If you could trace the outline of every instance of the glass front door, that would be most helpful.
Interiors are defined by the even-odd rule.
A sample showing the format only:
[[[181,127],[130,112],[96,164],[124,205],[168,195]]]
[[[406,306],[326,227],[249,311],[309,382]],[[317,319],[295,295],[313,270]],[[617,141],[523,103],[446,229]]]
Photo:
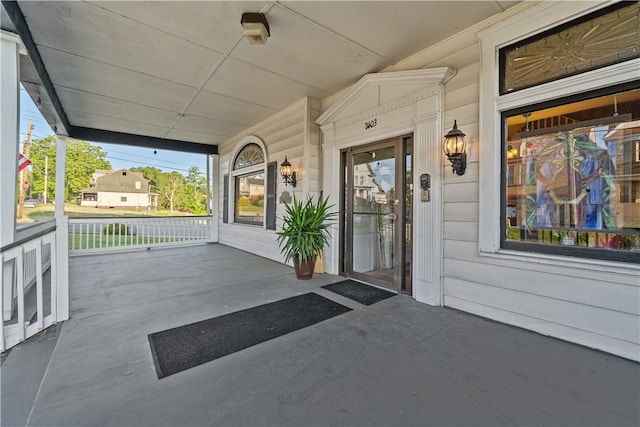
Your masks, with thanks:
[[[403,292],[411,292],[411,201],[412,197],[411,178],[411,159],[412,137],[403,137],[353,149],[343,154],[345,187],[343,236],[344,246],[343,250],[344,260],[343,271],[346,275]]]

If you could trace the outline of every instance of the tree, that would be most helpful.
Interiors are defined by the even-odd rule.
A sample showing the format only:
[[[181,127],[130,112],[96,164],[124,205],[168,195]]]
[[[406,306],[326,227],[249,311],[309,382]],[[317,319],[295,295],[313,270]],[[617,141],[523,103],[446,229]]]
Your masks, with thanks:
[[[111,165],[106,159],[106,153],[98,146],[93,146],[87,141],[68,139],[66,143],[66,168],[64,200],[74,200],[79,194],[81,190],[87,188],[90,180],[96,169],[111,169]],[[29,159],[33,165],[32,182],[32,192],[41,195],[44,191],[44,179],[45,167],[48,176],[47,193],[50,199],[56,197],[55,190],[56,150],[57,138],[54,134],[42,139],[35,139],[31,142],[31,146]]]
[[[162,175],[165,173],[160,169],[155,167],[147,166],[142,167],[133,167],[128,170],[135,172],[141,172],[144,178],[149,180],[150,192],[159,192],[160,184],[162,181]]]
[[[167,208],[172,212],[173,212],[178,201],[181,187],[184,185],[185,179],[180,173],[175,171],[168,173],[164,173],[159,176],[160,180],[158,184],[159,199],[159,203],[162,207]]]
[[[56,148],[57,138],[53,135],[40,139],[35,139],[31,141],[31,145],[29,159],[32,165],[31,168],[32,172],[30,185],[32,190],[32,195],[43,195],[45,181],[44,176],[46,172],[48,176],[47,185],[47,198],[52,200],[55,196],[55,168]]]
[[[187,176],[185,178],[185,184],[183,188],[183,201],[184,205],[191,213],[198,214],[202,214],[206,213],[206,179],[201,174],[197,167],[191,167],[188,172]]]
[[[106,154],[100,146],[93,146],[87,141],[68,139],[67,144],[66,183],[65,188],[67,192],[66,200],[73,200],[79,195],[80,191],[87,188],[94,172],[98,169],[111,169],[110,163],[105,160]]]

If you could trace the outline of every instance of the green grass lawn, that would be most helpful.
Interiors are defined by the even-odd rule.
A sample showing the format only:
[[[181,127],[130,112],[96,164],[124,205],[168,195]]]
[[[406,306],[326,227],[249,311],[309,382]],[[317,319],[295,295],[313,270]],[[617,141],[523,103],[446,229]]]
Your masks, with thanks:
[[[245,205],[239,207],[240,214],[245,213],[263,213],[264,211],[264,207],[260,206],[249,205]]]
[[[72,218],[77,217],[155,217],[178,216],[194,216],[189,213],[175,211],[161,210],[150,211],[146,210],[129,210],[87,207],[82,207],[72,203],[67,203],[65,206],[65,214]],[[36,207],[32,208],[25,207],[23,211],[23,218],[18,222],[28,223],[46,220],[54,218],[55,210],[53,204],[41,204]]]
[[[178,238],[150,237],[144,237],[133,235],[107,235],[100,233],[77,233],[69,232],[69,250],[79,250],[94,249],[116,247],[124,247],[128,246],[167,243],[179,240]]]
[[[69,232],[69,250],[75,250],[94,249],[115,247],[138,246],[167,243],[181,240],[177,237],[140,236],[125,234],[119,235],[84,232]],[[145,217],[192,216],[184,212],[133,210],[128,211],[117,209],[105,209],[86,207],[81,207],[75,204],[65,204],[65,214],[72,218],[112,218]],[[55,210],[52,204],[42,204],[32,208],[24,208],[23,217],[19,222],[28,223],[53,219],[55,214]]]

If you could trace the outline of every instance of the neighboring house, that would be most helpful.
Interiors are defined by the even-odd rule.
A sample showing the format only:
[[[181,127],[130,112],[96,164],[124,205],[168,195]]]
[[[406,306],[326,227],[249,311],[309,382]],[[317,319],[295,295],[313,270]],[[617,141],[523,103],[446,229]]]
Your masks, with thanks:
[[[354,197],[360,198],[361,202],[371,203],[374,199],[376,203],[382,204],[386,203],[386,193],[375,180],[375,174],[373,171],[370,163],[359,164],[354,166],[353,191]]]
[[[116,171],[96,170],[91,179],[89,188],[81,191],[80,198],[82,206],[108,208],[128,208],[155,209],[157,206],[157,194],[149,192],[149,180],[145,179],[142,173],[138,172],[133,172],[126,169],[121,169]]]
[[[261,176],[256,176],[258,177],[248,179],[241,182],[239,186],[239,195],[244,197],[260,199],[264,197],[264,178]]]

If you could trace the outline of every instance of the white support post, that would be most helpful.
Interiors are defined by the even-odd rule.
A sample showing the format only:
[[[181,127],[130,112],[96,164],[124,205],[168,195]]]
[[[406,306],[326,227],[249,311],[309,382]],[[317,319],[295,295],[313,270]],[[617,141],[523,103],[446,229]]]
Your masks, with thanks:
[[[416,127],[414,145],[414,188],[420,188],[420,175],[424,172],[429,174],[431,179],[430,202],[418,202],[414,208],[413,235],[414,249],[414,259],[421,261],[412,264],[413,272],[413,296],[418,301],[437,306],[443,305],[442,252],[442,230],[443,218],[442,213],[443,199],[442,190],[443,186],[442,165],[442,121],[441,114],[437,111],[430,111],[429,114],[415,119]],[[441,105],[440,101],[435,105]],[[441,97],[442,93],[436,95]]]
[[[220,205],[219,207],[220,195],[219,196],[220,190],[219,180],[221,179],[220,172],[220,159],[219,155],[215,154],[211,156],[213,165],[212,166],[212,171],[211,175],[212,179],[212,213],[210,242],[218,242],[219,237]]]
[[[0,211],[0,247],[4,246],[13,242],[15,238],[16,222],[16,198],[17,176],[17,162],[19,150],[19,125],[20,97],[19,74],[19,57],[21,46],[21,41],[16,35],[0,30],[0,165],[0,192],[1,196]],[[0,264],[0,273],[3,277],[2,284],[2,303],[1,308],[4,320],[10,320],[12,316],[13,292],[15,276],[14,271],[15,261]]]
[[[55,241],[56,247],[56,258],[55,256],[56,267],[55,271],[56,277],[56,317],[54,321],[59,322],[69,319],[69,251],[68,246],[69,224],[67,216],[56,217],[56,230],[57,237]],[[56,195],[56,205],[58,198]]]
[[[42,330],[44,327],[44,297],[43,280],[42,257],[42,238],[37,240],[37,244],[35,249],[36,253],[36,282],[37,320],[38,330]]]
[[[64,216],[65,188],[66,158],[66,137],[58,134],[57,139],[56,161],[55,192],[55,216],[56,218]]]
[[[17,173],[17,166],[19,147],[19,118],[20,100],[19,73],[19,54],[20,40],[12,34],[2,31],[0,35],[0,100],[1,104],[0,125],[0,192],[2,199],[0,206],[0,247],[13,242],[15,237],[16,219],[16,204],[10,202],[16,199]]]
[[[24,281],[24,248],[18,247],[19,251],[15,259],[15,264],[17,272],[16,276],[17,278],[17,285],[16,289],[17,293],[17,324],[18,328],[17,331],[18,341],[21,342],[25,340],[25,326]]]
[[[0,312],[0,352],[5,352],[5,339],[4,320],[4,316]],[[4,287],[4,276],[0,273],[0,289]],[[4,297],[2,292],[0,292],[0,307],[4,306],[3,301]],[[0,252],[0,265],[4,265],[4,255]],[[1,372],[0,377],[1,379]]]
[[[211,168],[210,166],[211,162],[211,158],[207,153],[206,156],[206,211],[206,216],[210,216],[212,211],[211,206]]]
[[[68,217],[64,215],[65,189],[66,157],[66,137],[58,135],[57,140],[56,163],[56,173],[55,212],[57,232],[56,244],[57,258],[56,279],[57,289],[56,293],[57,303],[56,311],[57,315],[55,321],[60,321],[69,320],[69,250],[68,246],[69,236],[69,226]]]

